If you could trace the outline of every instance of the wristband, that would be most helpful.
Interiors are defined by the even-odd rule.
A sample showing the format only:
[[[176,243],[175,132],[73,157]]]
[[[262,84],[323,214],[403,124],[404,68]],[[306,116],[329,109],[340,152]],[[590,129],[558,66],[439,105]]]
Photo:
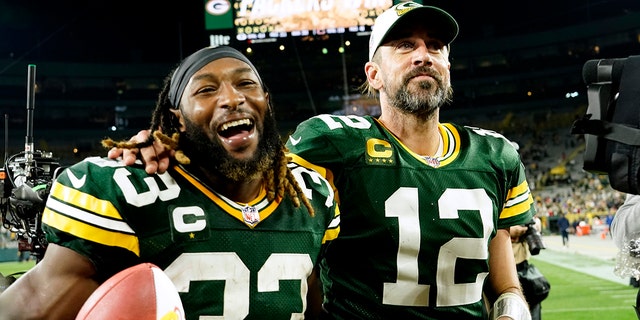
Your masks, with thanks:
[[[499,318],[505,316],[515,320],[531,320],[531,316],[530,311],[526,303],[518,294],[507,292],[500,295],[493,305],[490,319],[495,320]]]

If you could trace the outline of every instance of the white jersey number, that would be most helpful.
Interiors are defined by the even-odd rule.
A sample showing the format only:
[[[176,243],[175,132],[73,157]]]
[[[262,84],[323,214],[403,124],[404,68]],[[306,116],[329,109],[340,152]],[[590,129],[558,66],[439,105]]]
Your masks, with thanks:
[[[466,238],[454,237],[441,247],[438,256],[436,281],[438,290],[436,300],[436,307],[463,305],[478,301],[482,294],[483,283],[487,273],[485,272],[478,274],[474,283],[455,284],[454,278],[457,258],[476,259],[488,259],[488,239],[492,230],[492,202],[483,189],[447,189],[438,201],[440,219],[459,219],[458,210],[478,210],[483,224],[483,238]],[[418,199],[419,192],[417,188],[399,188],[385,203],[385,216],[398,218],[399,230],[399,247],[397,255],[397,282],[384,283],[383,292],[383,304],[409,306],[429,306],[430,285],[418,284],[418,255],[420,251],[420,231]]]
[[[236,253],[230,252],[210,253],[183,253],[169,266],[164,271],[173,282],[179,292],[189,292],[190,281],[225,281],[224,289],[223,316],[200,316],[200,320],[244,319],[249,313],[249,306],[251,301],[250,292],[250,271]],[[300,280],[300,298],[302,302],[302,309],[300,313],[292,313],[291,319],[304,319],[304,311],[306,310],[307,280],[312,271],[313,265],[308,254],[272,254],[257,273],[257,292],[275,292],[279,290],[279,280]]]

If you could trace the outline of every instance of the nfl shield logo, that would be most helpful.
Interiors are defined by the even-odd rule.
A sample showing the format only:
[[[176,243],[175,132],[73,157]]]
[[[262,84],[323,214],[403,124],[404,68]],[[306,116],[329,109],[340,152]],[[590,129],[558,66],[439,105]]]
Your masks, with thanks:
[[[244,220],[247,224],[254,225],[260,221],[260,217],[258,211],[255,207],[246,205],[246,206],[242,208],[242,215]]]

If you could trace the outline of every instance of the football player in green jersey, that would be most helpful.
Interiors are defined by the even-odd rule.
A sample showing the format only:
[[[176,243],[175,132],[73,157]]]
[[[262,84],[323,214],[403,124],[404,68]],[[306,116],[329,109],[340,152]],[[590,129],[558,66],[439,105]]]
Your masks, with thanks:
[[[308,297],[320,297],[320,287],[312,282],[316,265],[323,249],[339,233],[339,214],[332,187],[319,173],[299,164],[289,163],[285,147],[276,127],[269,95],[256,69],[244,55],[229,47],[203,48],[185,59],[165,82],[152,118],[151,128],[162,129],[153,136],[175,152],[175,160],[163,174],[148,174],[142,166],[128,166],[117,160],[93,157],[67,168],[54,182],[42,217],[49,244],[43,260],[0,295],[0,319],[73,319],[87,297],[104,281],[119,271],[142,262],[150,262],[160,266],[172,280],[179,292],[188,319],[302,319],[307,311],[319,309],[319,301],[307,301]]]
[[[534,208],[523,165],[516,150],[506,138],[492,131],[439,122],[439,110],[452,96],[449,55],[450,44],[458,34],[458,25],[452,16],[441,9],[403,1],[377,17],[370,38],[369,59],[364,68],[368,80],[362,90],[379,96],[381,114],[378,118],[353,116],[318,115],[301,123],[290,137],[287,145],[299,163],[310,163],[327,169],[337,190],[342,215],[340,236],[329,247],[322,262],[321,281],[325,288],[324,306],[332,319],[484,319],[483,290],[487,278],[488,298],[494,302],[492,318],[530,319],[529,311],[520,288],[511,247],[509,227],[531,221]]]
[[[328,246],[321,264],[321,279],[325,294],[324,306],[327,319],[484,319],[491,308],[490,319],[530,319],[530,314],[519,284],[509,234],[510,226],[523,224],[531,220],[534,210],[532,198],[518,153],[508,140],[496,132],[438,121],[440,108],[451,99],[449,49],[458,32],[458,24],[450,14],[438,8],[404,1],[377,17],[371,36],[368,61],[365,65],[367,81],[362,90],[379,96],[382,114],[379,118],[352,116],[319,115],[301,123],[290,137],[287,145],[297,163],[318,167],[335,186],[342,213],[340,235]],[[151,172],[164,170],[169,159],[155,157],[155,153],[164,152],[161,145],[127,152],[130,164],[140,153]],[[144,139],[149,132],[141,132],[134,140]],[[114,150],[112,156],[120,155],[124,150]],[[483,292],[489,302],[485,306]]]

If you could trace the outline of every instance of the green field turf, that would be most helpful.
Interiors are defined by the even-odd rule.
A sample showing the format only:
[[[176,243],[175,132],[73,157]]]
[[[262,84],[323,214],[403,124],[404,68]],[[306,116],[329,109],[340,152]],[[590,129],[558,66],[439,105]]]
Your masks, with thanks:
[[[575,320],[633,320],[637,319],[634,309],[638,289],[611,281],[606,280],[583,273],[571,270],[534,259],[532,261],[550,281],[551,290],[547,299],[542,302],[542,320],[564,320],[568,319]]]
[[[19,273],[23,272],[28,270],[35,265],[35,261],[31,260],[32,261],[24,262],[1,262],[0,265],[0,274],[4,275],[5,276],[10,275],[16,273],[16,277],[17,276],[21,275]]]

